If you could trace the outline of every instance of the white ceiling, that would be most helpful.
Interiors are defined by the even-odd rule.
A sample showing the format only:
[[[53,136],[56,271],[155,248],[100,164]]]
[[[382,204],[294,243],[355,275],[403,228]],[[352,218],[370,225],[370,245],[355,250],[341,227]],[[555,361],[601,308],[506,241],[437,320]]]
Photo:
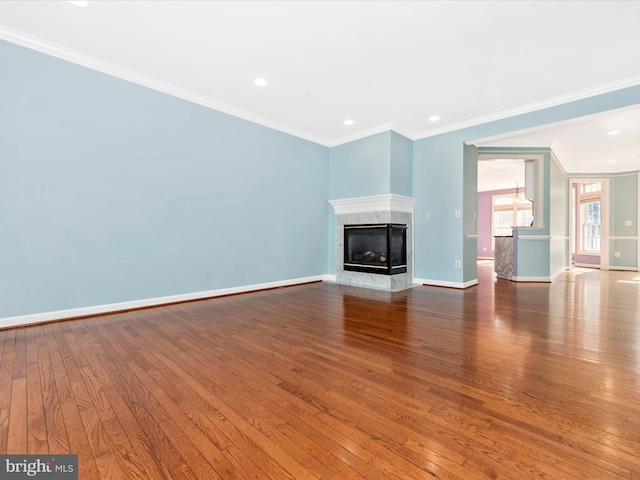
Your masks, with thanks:
[[[525,1],[283,1],[90,1],[86,8],[78,8],[63,0],[0,1],[0,37],[168,92],[329,146],[390,128],[414,139],[640,83],[640,1]],[[567,172],[640,170],[640,108],[495,139],[484,139],[484,145],[555,146]],[[609,128],[621,129],[621,135],[613,139],[602,135]],[[256,87],[252,80],[259,75],[270,81],[266,87]],[[430,115],[440,115],[440,122],[429,122]],[[348,118],[355,120],[352,126],[342,124]]]
[[[478,162],[478,191],[481,192],[508,189],[524,188],[525,180],[525,174],[524,159],[506,159],[502,158],[494,160],[483,160]]]

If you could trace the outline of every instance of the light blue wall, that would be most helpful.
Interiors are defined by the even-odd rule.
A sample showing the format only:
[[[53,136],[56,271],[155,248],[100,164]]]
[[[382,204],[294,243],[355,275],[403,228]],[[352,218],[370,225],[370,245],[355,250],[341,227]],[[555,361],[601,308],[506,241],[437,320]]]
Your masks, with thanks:
[[[389,193],[407,196],[412,196],[413,141],[395,132],[391,131],[391,139],[390,178],[390,188]]]
[[[386,194],[390,193],[391,173],[390,167],[391,137],[391,131],[381,133],[347,143],[331,148],[330,153],[330,182],[329,195],[331,199],[336,199]]]
[[[391,139],[393,131],[387,131],[330,148],[329,159],[329,199],[338,199],[385,194],[390,193],[391,177],[390,159],[391,155]],[[329,207],[329,213],[326,223],[327,234],[326,238],[330,253],[326,259],[327,271],[331,274],[335,274],[335,216],[332,207]]]
[[[2,41],[0,45],[0,216],[0,317],[19,315],[194,292],[323,274],[326,270],[327,248],[325,221],[328,215],[329,149],[325,147]]]
[[[414,141],[413,196],[418,199],[414,212],[415,235],[414,239],[415,277],[428,280],[463,283],[463,270],[455,268],[455,259],[463,260],[463,227],[462,218],[455,218],[455,210],[463,210],[463,143],[465,139],[465,131],[458,131]]]
[[[531,231],[525,230],[520,230],[514,233],[514,241],[516,245],[515,252],[516,263],[514,269],[514,275],[522,279],[530,278],[531,279],[547,279],[550,275],[550,245],[548,240],[526,239],[517,239],[521,235],[529,235]]]
[[[615,176],[611,177],[609,181],[610,197],[610,236],[628,236],[635,237],[638,233],[637,223],[638,213],[638,174],[629,174],[631,175]],[[631,221],[632,226],[626,226],[624,221]]]
[[[465,283],[477,280],[477,249],[478,239],[476,238],[478,233],[478,197],[477,193],[478,179],[478,148],[472,145],[464,145],[464,175],[463,220],[463,240],[465,244],[463,251],[464,253],[462,265],[463,271],[463,280]]]
[[[400,195],[411,196],[412,190],[412,169],[413,141],[393,131],[386,131],[371,136],[356,140],[333,147],[330,152],[330,185],[329,194],[331,199],[335,199],[387,194],[391,193]]]
[[[636,237],[638,233],[637,221],[638,217],[638,177],[637,174],[614,176],[609,179],[610,199],[609,209],[610,237],[616,237],[610,240],[610,268],[622,267],[631,268],[638,266],[637,249],[637,238],[623,238],[626,237]],[[625,226],[625,221],[632,221],[632,226]],[[615,251],[620,252],[620,257],[615,257]]]
[[[610,242],[610,269],[616,270],[616,268],[625,269],[635,269],[637,266],[638,257],[637,259],[637,240],[633,239],[612,239]],[[615,252],[620,252],[620,257],[615,257]]]

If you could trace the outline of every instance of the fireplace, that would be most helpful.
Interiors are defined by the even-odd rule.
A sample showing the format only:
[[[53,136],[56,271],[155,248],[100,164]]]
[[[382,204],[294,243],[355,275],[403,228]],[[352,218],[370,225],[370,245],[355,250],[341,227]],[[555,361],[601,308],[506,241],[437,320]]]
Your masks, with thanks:
[[[407,224],[388,223],[386,224],[368,224],[344,225],[344,270],[389,275],[394,275],[407,272],[407,249],[406,245],[407,231]]]
[[[362,286],[394,292],[413,287],[413,212],[416,199],[395,194],[378,195],[330,200],[335,213],[335,281],[341,284]],[[367,246],[365,242],[372,240],[366,236],[377,238],[375,242],[381,242],[382,246],[375,244]]]

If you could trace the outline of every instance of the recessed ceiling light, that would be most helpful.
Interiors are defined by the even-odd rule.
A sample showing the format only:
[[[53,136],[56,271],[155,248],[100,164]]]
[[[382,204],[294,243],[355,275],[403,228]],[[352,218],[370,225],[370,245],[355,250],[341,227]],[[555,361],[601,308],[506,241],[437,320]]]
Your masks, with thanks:
[[[612,160],[608,160],[607,163],[612,164],[616,163],[618,161],[614,159],[610,159]]]
[[[431,122],[435,122],[441,119],[440,118],[440,117],[436,115],[432,115],[434,116],[431,116],[427,119]]]
[[[265,79],[261,77],[259,77],[254,79],[254,84],[258,86],[266,86],[268,83],[269,82]]]
[[[615,130],[608,132],[609,137],[610,136],[614,136],[620,134],[620,131],[618,130]]]
[[[69,3],[78,7],[85,7],[88,5],[88,1],[86,0],[68,0],[68,4]]]
[[[354,120],[348,119],[344,121],[344,125],[350,126],[354,124],[356,122],[352,121]]]

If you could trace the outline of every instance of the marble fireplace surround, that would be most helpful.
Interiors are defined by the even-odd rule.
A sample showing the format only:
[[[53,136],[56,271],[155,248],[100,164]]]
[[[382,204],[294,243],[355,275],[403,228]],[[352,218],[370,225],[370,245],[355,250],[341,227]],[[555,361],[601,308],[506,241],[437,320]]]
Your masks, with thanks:
[[[335,260],[336,270],[335,275],[337,283],[355,285],[393,291],[397,291],[413,287],[413,211],[417,200],[413,198],[394,194],[380,195],[332,200],[329,201],[334,209],[336,221],[335,230]],[[344,225],[355,224],[382,224],[397,223],[407,225],[407,236],[406,240],[407,256],[407,273],[388,275],[361,272],[345,271],[343,266],[344,260]]]

